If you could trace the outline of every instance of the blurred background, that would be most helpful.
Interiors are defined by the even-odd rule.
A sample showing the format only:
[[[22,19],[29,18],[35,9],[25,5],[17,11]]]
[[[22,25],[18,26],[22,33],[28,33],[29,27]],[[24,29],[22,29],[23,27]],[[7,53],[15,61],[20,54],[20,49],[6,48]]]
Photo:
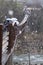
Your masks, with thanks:
[[[24,9],[27,7],[30,11],[31,9],[31,14],[27,21],[27,23],[25,25],[25,29],[24,29],[22,34],[21,35],[17,37],[16,41],[16,45],[13,53],[14,55],[18,55],[27,53],[31,53],[32,55],[32,53],[37,54],[43,54],[43,0],[0,0],[0,23],[4,23],[6,18],[9,17],[13,17],[17,18],[20,23],[23,19],[25,14]],[[13,15],[12,16],[12,14],[13,14]],[[22,28],[23,30],[23,27]],[[29,54],[29,56],[30,56],[30,55]],[[12,57],[11,58],[12,60]],[[10,62],[11,64],[11,61]]]

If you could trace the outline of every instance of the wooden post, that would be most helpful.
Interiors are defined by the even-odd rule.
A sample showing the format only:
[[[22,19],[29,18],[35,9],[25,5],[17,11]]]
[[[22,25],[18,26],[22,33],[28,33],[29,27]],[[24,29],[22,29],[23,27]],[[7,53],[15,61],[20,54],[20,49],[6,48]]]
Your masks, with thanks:
[[[3,26],[4,25],[0,24],[0,65],[2,65],[2,37],[3,33],[1,32],[3,32],[2,28],[3,30]]]
[[[11,49],[14,43],[13,42],[13,31],[12,24],[10,24],[9,27],[9,39],[8,50],[9,54],[11,51]]]

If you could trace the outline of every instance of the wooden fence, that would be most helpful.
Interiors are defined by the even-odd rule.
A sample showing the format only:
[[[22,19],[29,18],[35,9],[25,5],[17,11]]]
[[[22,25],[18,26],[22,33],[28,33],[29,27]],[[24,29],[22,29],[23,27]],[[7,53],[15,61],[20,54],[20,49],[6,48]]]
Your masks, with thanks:
[[[10,24],[8,28],[9,28],[9,31],[7,32],[3,32],[3,24],[0,24],[0,65],[5,65],[12,52],[11,50],[13,50],[13,48],[15,37],[15,32],[12,26],[12,24]]]

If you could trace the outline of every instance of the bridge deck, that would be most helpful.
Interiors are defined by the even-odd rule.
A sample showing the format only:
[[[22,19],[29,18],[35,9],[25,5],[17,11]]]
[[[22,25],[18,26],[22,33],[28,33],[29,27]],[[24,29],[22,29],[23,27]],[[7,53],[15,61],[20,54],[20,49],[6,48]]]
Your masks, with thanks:
[[[7,53],[2,55],[2,65],[5,65],[8,60],[10,56],[13,52],[14,50],[14,46],[11,50],[11,52],[12,53],[8,54]]]
[[[8,49],[7,51],[8,46],[9,34],[9,32],[4,32],[3,35],[2,47],[2,65],[5,65],[9,58],[12,53],[13,53],[14,49],[14,45],[13,44],[13,48],[12,48],[10,53],[9,54],[7,53]]]

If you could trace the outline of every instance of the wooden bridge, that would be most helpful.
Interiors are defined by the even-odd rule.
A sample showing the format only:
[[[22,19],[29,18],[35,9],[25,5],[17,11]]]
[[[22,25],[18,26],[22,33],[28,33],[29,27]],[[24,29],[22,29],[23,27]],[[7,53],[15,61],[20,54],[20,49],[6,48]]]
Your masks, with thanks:
[[[4,32],[3,31],[3,24],[0,24],[0,65],[5,65],[8,59],[14,50],[14,46],[13,48],[14,44],[15,36],[15,31],[13,31],[12,24],[9,25],[9,31],[7,32],[8,31]],[[14,33],[13,34],[13,32],[14,32]]]
[[[0,65],[6,65],[7,62],[9,58],[14,50],[14,46],[15,42],[14,44],[15,39],[15,35],[16,37],[14,28],[11,23],[10,25],[9,23],[8,30],[8,31],[3,32],[3,24],[0,24]],[[19,25],[16,25],[19,27],[24,25],[27,21],[27,20],[30,16],[31,12],[27,12],[25,16],[24,17],[24,18]]]

